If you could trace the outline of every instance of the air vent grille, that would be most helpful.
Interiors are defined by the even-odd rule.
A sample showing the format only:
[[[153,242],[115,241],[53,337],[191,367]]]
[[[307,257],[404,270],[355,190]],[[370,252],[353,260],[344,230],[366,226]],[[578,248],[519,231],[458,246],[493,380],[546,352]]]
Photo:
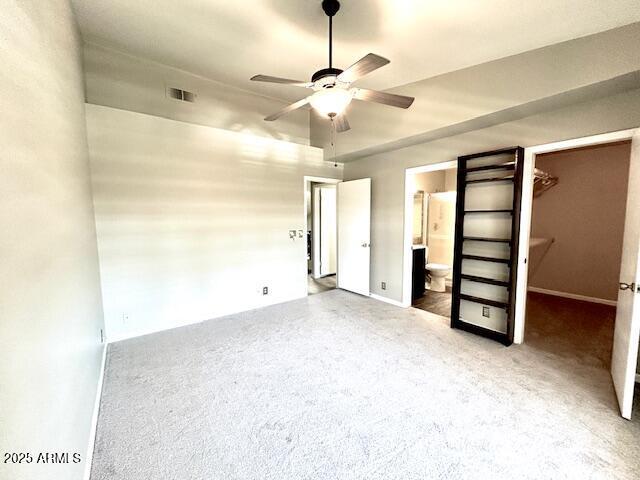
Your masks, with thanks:
[[[172,87],[167,88],[167,95],[168,97],[176,100],[188,102],[193,103],[195,100],[196,95],[192,92],[187,91]]]

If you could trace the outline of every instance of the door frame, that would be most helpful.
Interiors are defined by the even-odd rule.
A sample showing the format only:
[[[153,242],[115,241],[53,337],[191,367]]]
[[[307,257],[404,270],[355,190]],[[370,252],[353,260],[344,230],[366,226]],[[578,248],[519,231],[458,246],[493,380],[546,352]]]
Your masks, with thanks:
[[[537,155],[583,147],[612,143],[627,140],[631,140],[634,135],[639,132],[640,128],[629,129],[538,145],[525,148],[524,157],[520,225],[519,248],[516,288],[516,309],[514,323],[514,344],[523,344],[526,316],[526,305],[528,284],[529,250],[533,204],[533,194],[535,159]]]
[[[407,308],[411,306],[412,274],[412,263],[413,253],[412,249],[413,241],[413,184],[409,181],[410,177],[417,174],[457,168],[458,164],[457,160],[447,161],[429,164],[405,169],[404,186],[405,203],[404,208],[404,227],[402,285],[402,307]]]
[[[311,184],[314,183],[337,184],[343,181],[342,179],[331,178],[327,177],[305,176],[303,178],[303,220],[304,232],[303,237],[305,245],[304,251],[303,262],[305,275],[304,276],[304,282],[305,296],[308,296],[308,267],[307,258],[306,237],[309,226],[307,220],[308,216],[307,199],[307,191],[312,195]],[[311,202],[313,202],[313,198],[311,198]],[[312,256],[313,254],[313,248],[312,250]]]
[[[323,264],[322,260],[323,254],[323,230],[326,226],[323,217],[324,204],[323,195],[326,190],[333,190],[336,199],[334,221],[334,230],[336,238],[336,242],[335,249],[337,249],[337,184],[315,183],[311,185],[312,223],[312,230],[314,233],[312,240],[312,247],[313,267],[311,275],[315,279],[322,278],[331,275],[337,275],[336,271],[329,273],[323,273]]]

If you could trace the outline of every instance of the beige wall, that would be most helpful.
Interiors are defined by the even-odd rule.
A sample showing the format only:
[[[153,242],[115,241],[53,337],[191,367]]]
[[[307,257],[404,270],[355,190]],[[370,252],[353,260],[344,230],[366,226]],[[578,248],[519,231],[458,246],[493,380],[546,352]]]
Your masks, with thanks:
[[[0,302],[0,452],[79,452],[84,460],[77,464],[41,465],[35,464],[11,466],[0,463],[0,479],[51,479],[80,480],[83,474],[101,361],[100,330],[103,326],[94,218],[91,195],[81,64],[81,50],[70,7],[65,0],[50,0],[45,4],[34,0],[10,0],[2,3],[0,18],[0,138]]]
[[[402,291],[404,196],[405,168],[454,160],[460,155],[475,153],[513,145],[529,146],[640,126],[640,89],[566,107],[522,119],[373,156],[345,164],[345,180],[372,177],[371,292],[399,301],[402,301]],[[387,289],[383,292],[379,286],[382,281],[386,281]]]
[[[322,160],[322,152],[316,148],[89,104],[86,108],[106,325],[109,340],[209,319],[222,315],[301,297],[306,294],[306,236],[290,240],[288,230],[304,230],[304,175],[342,178],[342,169]],[[262,286],[269,286],[270,295],[262,296]]]
[[[542,258],[537,256],[539,264],[534,263],[535,248],[532,252],[530,266],[534,271],[529,281],[530,286],[609,300],[617,299],[623,236],[630,151],[630,142],[574,150],[538,156],[535,163],[537,167],[559,178],[559,183],[541,196],[534,199],[531,236],[555,239]]]
[[[437,171],[420,173],[415,175],[414,181],[415,183],[415,191],[422,191],[426,194],[430,193],[441,192],[445,190],[445,170],[439,170]]]

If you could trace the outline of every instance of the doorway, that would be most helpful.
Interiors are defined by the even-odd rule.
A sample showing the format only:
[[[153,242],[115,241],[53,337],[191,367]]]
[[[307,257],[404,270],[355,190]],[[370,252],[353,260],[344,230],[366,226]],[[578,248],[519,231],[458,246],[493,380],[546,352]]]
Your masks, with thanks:
[[[630,155],[630,140],[542,154],[536,157],[531,230],[529,241],[529,262],[525,338],[527,343],[550,354],[563,356],[568,360],[610,369],[624,228]]]
[[[404,267],[410,269],[410,284],[409,288],[410,304],[414,307],[449,319],[451,312],[452,284],[452,274],[455,234],[457,162],[447,162],[438,164],[409,169],[406,174],[406,191],[405,216],[406,226],[410,228],[405,233],[410,242],[404,257],[410,260]]]
[[[622,417],[631,418],[640,334],[640,315],[636,291],[640,238],[640,217],[637,212],[639,171],[639,152],[637,131],[631,130],[528,148],[525,153],[522,217],[520,243],[520,263],[518,267],[517,306],[514,340],[542,352],[545,359],[559,359],[558,372],[592,387],[596,377],[601,380],[597,389],[591,388],[591,395],[605,395],[610,392],[612,378]],[[621,283],[630,277],[629,284]],[[585,377],[585,369],[591,369]]]
[[[306,260],[307,276],[307,295],[312,295],[336,289],[337,257],[337,197],[336,192],[337,180],[311,177],[305,177]]]

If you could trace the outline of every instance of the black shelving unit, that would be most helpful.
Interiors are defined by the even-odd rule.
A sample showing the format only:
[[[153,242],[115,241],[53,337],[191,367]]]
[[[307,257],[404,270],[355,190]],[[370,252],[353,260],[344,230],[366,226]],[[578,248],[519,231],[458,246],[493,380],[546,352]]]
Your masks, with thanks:
[[[514,330],[516,273],[518,261],[518,248],[524,149],[520,146],[458,157],[456,219],[453,276],[451,326],[498,341],[508,346],[513,343]],[[503,184],[509,181],[513,186],[513,198],[511,208],[497,209],[466,209],[465,205],[467,189],[472,188],[477,184]],[[462,300],[486,307],[504,309],[506,314],[506,323],[504,331],[500,331],[467,321],[460,316],[460,304]],[[487,222],[495,221],[498,215],[511,216],[511,230],[509,238],[502,238],[465,235],[464,228],[466,215],[472,215],[476,218],[487,217]],[[473,274],[463,273],[463,260],[505,265],[508,269],[508,280],[497,279],[475,273]],[[477,283],[505,289],[508,300],[502,301],[461,293],[463,281]],[[484,242],[506,246],[509,252],[508,257],[502,258],[491,256],[464,253],[464,246],[470,242]],[[488,159],[485,157],[497,157],[495,163],[490,162],[480,165],[474,165],[478,159]],[[477,174],[483,175],[480,179]]]

